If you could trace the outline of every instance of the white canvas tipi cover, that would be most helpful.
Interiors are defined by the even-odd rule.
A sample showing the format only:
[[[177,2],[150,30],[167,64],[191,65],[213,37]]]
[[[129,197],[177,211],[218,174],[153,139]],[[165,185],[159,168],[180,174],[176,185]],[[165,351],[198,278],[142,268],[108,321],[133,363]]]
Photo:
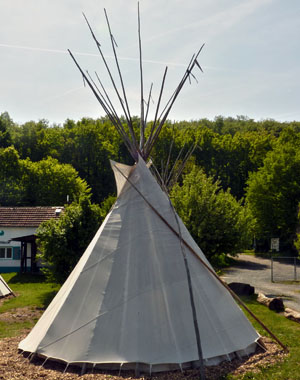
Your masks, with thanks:
[[[31,332],[18,346],[22,350],[37,353],[49,358],[62,360],[68,363],[96,363],[108,368],[129,364],[144,363],[153,371],[174,368],[198,360],[198,354],[186,273],[179,239],[171,231],[158,217],[132,185],[119,174],[118,187],[119,197],[77,265],[61,289]],[[253,350],[259,336],[225,288],[209,273],[196,256],[187,250],[186,254],[189,262],[202,347],[204,363],[215,363],[237,352]],[[123,165],[115,164],[126,176],[130,174],[130,180],[162,215],[174,229],[179,230],[167,195],[162,191],[141,157],[133,168]],[[179,220],[182,236],[193,248],[203,260],[207,261],[181,221]]]
[[[12,292],[11,290],[1,275],[0,276],[0,298],[7,296],[13,293]]]

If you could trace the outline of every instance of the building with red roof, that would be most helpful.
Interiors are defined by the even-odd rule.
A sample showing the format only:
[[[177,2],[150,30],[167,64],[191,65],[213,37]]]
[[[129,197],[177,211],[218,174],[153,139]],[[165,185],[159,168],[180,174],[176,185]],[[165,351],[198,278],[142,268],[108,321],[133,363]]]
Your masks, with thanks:
[[[35,234],[36,230],[41,223],[50,219],[59,218],[64,207],[50,207],[0,207],[0,273],[7,272],[19,272],[34,271],[38,270],[38,265],[36,261],[36,254],[37,250],[35,242],[36,238]]]

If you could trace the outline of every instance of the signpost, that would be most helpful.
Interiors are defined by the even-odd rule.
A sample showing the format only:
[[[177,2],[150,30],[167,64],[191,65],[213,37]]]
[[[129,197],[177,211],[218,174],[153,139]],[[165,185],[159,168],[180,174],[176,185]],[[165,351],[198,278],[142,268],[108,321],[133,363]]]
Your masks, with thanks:
[[[279,252],[280,239],[278,238],[271,238],[271,250],[274,251]]]

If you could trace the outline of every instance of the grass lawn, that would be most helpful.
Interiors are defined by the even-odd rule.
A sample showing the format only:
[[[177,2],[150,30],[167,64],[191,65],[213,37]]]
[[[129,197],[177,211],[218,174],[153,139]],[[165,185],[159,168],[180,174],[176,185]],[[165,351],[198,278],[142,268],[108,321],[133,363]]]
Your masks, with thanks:
[[[1,274],[4,279],[17,296],[2,300],[0,308],[0,338],[18,335],[25,328],[31,328],[36,322],[42,310],[45,309],[59,289],[59,285],[45,282],[44,276],[26,274],[12,273]]]
[[[60,285],[45,282],[44,277],[40,276],[14,274],[3,274],[4,278],[18,297],[2,300],[0,307],[0,338],[19,335],[24,328],[31,328],[35,323],[40,313],[49,303],[58,290]],[[221,378],[225,380],[241,379],[246,380],[300,380],[300,324],[289,320],[281,315],[271,311],[266,307],[257,303],[255,297],[242,298],[252,312],[254,312],[283,343],[288,346],[290,352],[283,362],[273,365],[268,368],[264,367],[260,368],[260,373],[248,373],[238,377],[230,375]],[[18,314],[22,315],[22,310],[26,310],[24,318],[20,320],[11,318],[6,321],[2,321],[1,316]],[[258,324],[249,317],[254,326],[261,335],[267,335]],[[35,316],[36,310],[40,312]]]
[[[261,372],[256,374],[249,372],[245,375],[241,377],[233,377],[228,375],[226,379],[241,379],[246,380],[250,379],[265,380],[300,380],[300,324],[289,320],[282,315],[269,310],[267,307],[256,302],[256,297],[244,297],[243,300],[249,308],[289,349],[289,354],[283,362],[273,365],[268,368],[260,368]],[[267,335],[260,325],[249,316],[246,311],[246,314],[249,319],[258,332],[262,335],[267,336]]]

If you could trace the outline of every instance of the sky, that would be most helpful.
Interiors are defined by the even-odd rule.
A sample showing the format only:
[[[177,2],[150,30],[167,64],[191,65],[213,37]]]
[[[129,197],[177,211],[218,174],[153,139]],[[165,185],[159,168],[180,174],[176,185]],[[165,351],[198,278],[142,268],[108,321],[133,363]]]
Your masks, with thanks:
[[[300,0],[140,0],[141,31],[145,98],[147,99],[151,82],[153,87],[149,118],[153,119],[163,75],[166,65],[168,70],[162,104],[166,103],[178,84],[192,55],[205,43],[198,60],[204,72],[196,68],[193,72],[198,82],[193,79],[184,86],[169,116],[171,120],[192,120],[206,118],[213,120],[218,115],[235,117],[239,114],[256,120],[271,119],[282,121],[300,121]],[[7,111],[14,121],[21,124],[27,121],[45,119],[51,124],[63,124],[66,119],[78,120],[84,117],[98,118],[105,115],[91,91],[84,84],[81,76],[67,51],[71,50],[83,69],[92,74],[96,71],[121,115],[121,111],[110,81],[82,13],[88,18],[118,85],[119,84],[104,12],[106,8],[114,38],[117,44],[117,52],[132,116],[140,114],[140,83],[137,14],[137,0],[0,0],[0,113]]]

